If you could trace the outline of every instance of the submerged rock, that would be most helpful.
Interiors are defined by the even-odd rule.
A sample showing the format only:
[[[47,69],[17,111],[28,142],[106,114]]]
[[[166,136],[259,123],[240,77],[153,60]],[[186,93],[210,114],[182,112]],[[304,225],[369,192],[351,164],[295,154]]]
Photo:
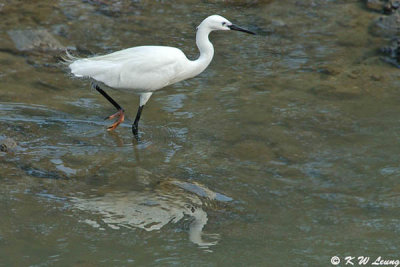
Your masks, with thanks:
[[[400,40],[399,38],[395,38],[397,39],[392,40],[391,44],[388,46],[381,48],[381,52],[385,55],[384,60],[396,66],[396,67],[400,67]]]
[[[384,5],[383,10],[385,14],[390,14],[396,10],[400,7],[400,1],[396,0],[391,0],[393,1],[389,1]]]
[[[334,100],[334,99],[338,100],[351,99],[359,97],[361,95],[361,91],[357,88],[347,87],[343,87],[339,88],[329,85],[321,84],[310,88],[309,92],[317,97],[324,99],[330,99]]]
[[[381,48],[380,53],[384,54],[383,60],[394,65],[400,69],[400,40],[398,36],[400,35],[400,0],[390,0],[386,1],[380,0],[367,0],[366,3],[368,8],[378,11],[380,10],[382,5],[382,10],[386,15],[381,16],[373,21],[370,27],[370,31],[373,35],[386,38],[390,38],[392,39],[391,43],[387,46]],[[371,80],[376,81],[380,81],[384,78],[376,75],[370,76]]]
[[[10,37],[14,43],[17,50],[22,51],[39,50],[46,51],[50,51],[65,50],[65,47],[46,30],[44,29],[29,29],[25,30],[11,30],[7,32]]]
[[[396,10],[395,12],[390,15],[386,16],[382,16],[377,19],[373,22],[371,26],[371,30],[372,34],[377,35],[375,36],[392,37],[398,35],[400,32],[400,10]]]
[[[379,0],[367,0],[366,3],[367,8],[371,10],[378,11],[382,11],[385,5],[385,1]]]
[[[366,7],[371,10],[379,12],[383,12],[382,11],[386,14],[390,14],[396,10],[400,7],[400,1],[398,0],[366,0]]]

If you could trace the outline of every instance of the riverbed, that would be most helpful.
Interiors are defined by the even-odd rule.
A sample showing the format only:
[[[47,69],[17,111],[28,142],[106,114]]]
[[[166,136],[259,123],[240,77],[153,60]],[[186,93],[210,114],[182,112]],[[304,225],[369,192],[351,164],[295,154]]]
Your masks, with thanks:
[[[370,33],[369,24],[381,14],[367,10],[361,1],[307,1],[180,1],[176,3],[165,1],[2,1],[0,8],[0,142],[9,139],[7,152],[0,152],[0,266],[134,266],[151,265],[216,266],[330,266],[332,256],[361,256],[399,258],[399,242],[396,237],[400,224],[400,144],[399,70],[382,59],[379,49],[388,41]],[[214,61],[201,75],[156,92],[145,107],[140,124],[140,141],[133,139],[131,128],[139,102],[137,95],[106,89],[126,110],[126,121],[111,133],[106,130],[110,122],[103,119],[116,111],[103,97],[90,87],[90,81],[73,77],[59,59],[64,50],[18,50],[9,31],[44,29],[75,56],[99,55],[138,45],[166,45],[180,47],[191,60],[199,55],[195,43],[195,27],[206,17],[216,12],[235,23],[256,32],[255,36],[237,32],[214,32],[210,37],[215,49]]]

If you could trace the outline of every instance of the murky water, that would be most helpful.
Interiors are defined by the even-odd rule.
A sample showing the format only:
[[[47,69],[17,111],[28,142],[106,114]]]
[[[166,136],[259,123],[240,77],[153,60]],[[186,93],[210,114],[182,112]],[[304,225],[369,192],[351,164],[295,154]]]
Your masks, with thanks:
[[[0,152],[0,265],[5,266],[97,266],[177,264],[199,266],[302,266],[329,265],[332,255],[398,258],[400,222],[399,70],[383,62],[375,51],[386,42],[369,34],[367,25],[378,15],[364,10],[361,1],[302,1],[183,1],[177,3],[145,1],[56,1],[0,1],[0,139],[11,138],[18,144],[7,153]],[[210,67],[198,77],[172,86],[153,95],[144,111],[140,127],[142,139],[138,144],[133,140],[130,126],[137,110],[138,98],[124,92],[108,91],[127,110],[127,121],[114,132],[107,132],[104,117],[114,112],[113,107],[84,80],[72,79],[65,68],[53,56],[58,54],[33,51],[17,52],[7,31],[24,29],[46,29],[65,46],[76,47],[78,55],[99,54],[137,45],[152,44],[178,46],[193,59],[198,51],[194,44],[195,26],[212,13],[219,13],[234,22],[258,32],[258,37],[234,32],[218,32],[211,35],[217,53]]]

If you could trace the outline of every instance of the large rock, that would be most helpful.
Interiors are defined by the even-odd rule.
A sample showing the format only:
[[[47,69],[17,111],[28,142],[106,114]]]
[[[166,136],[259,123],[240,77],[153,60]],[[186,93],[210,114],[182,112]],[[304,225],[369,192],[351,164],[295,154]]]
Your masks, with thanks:
[[[47,51],[52,51],[65,50],[65,47],[46,30],[44,29],[29,29],[25,30],[11,30],[7,32],[10,37],[13,41],[17,50],[22,51],[38,50]]]
[[[395,12],[390,15],[386,16],[382,16],[373,22],[371,29],[372,34],[373,34],[377,36],[389,37],[393,37],[399,34],[400,32],[400,11],[396,10]]]

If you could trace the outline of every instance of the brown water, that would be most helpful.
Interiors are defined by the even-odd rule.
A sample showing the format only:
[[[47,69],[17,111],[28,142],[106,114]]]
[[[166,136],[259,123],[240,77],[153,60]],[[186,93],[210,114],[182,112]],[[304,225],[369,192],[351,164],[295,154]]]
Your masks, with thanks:
[[[13,138],[18,144],[10,153],[0,152],[0,266],[112,266],[137,265],[250,266],[330,266],[331,256],[380,256],[391,259],[399,258],[400,205],[399,70],[383,62],[375,51],[387,41],[369,35],[368,24],[379,15],[366,11],[360,1],[191,1],[177,3],[145,1],[47,1],[0,1],[0,139]],[[255,36],[234,32],[218,32],[211,35],[217,53],[210,67],[196,78],[176,84],[154,94],[145,109],[140,125],[141,139],[139,143],[133,140],[130,126],[137,110],[138,98],[124,92],[108,91],[127,110],[127,121],[114,132],[107,132],[104,117],[113,113],[113,107],[84,80],[72,79],[65,68],[48,52],[17,52],[7,32],[11,30],[45,28],[65,46],[78,47],[78,55],[101,54],[137,45],[154,44],[177,46],[194,59],[198,50],[194,44],[195,28],[206,16],[217,13],[260,34]]]

